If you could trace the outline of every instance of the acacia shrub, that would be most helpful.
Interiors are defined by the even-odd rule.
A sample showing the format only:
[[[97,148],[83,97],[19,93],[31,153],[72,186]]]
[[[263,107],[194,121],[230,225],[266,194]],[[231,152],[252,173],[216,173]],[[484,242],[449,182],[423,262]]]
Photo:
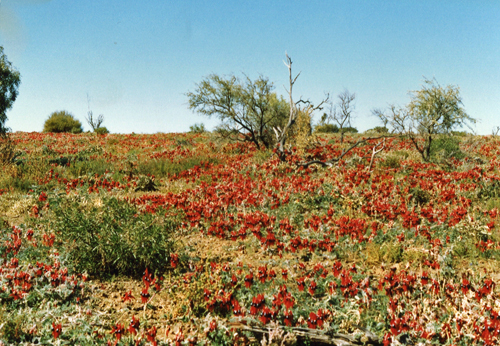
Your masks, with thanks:
[[[178,221],[173,219],[161,219],[149,213],[141,213],[127,202],[114,197],[104,196],[94,197],[82,192],[68,201],[66,198],[56,196],[49,199],[51,216],[46,221],[54,231],[59,242],[58,247],[62,255],[67,257],[69,263],[74,263],[75,269],[81,272],[85,272],[96,277],[107,277],[113,275],[122,275],[134,277],[139,277],[146,267],[153,272],[165,271],[173,245],[172,233],[181,226]]]
[[[72,114],[66,111],[56,111],[51,114],[44,124],[43,132],[62,133],[62,132],[79,133],[83,132],[82,126],[81,122],[74,118]]]

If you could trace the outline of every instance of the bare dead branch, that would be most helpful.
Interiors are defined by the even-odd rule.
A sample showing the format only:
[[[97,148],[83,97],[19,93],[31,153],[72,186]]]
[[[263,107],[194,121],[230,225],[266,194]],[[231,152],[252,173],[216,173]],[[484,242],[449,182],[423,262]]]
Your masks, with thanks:
[[[307,339],[311,346],[331,345],[336,346],[350,346],[371,344],[372,345],[382,345],[379,338],[371,332],[363,328],[359,327],[359,331],[364,335],[361,337],[343,333],[336,333],[323,330],[295,327],[285,329],[295,337],[296,337],[299,344],[304,344]],[[262,339],[265,335],[269,338],[270,333],[272,333],[273,329],[253,325],[251,326],[241,322],[235,321],[228,324],[233,328],[254,333],[258,339]],[[284,327],[278,325],[274,328],[284,329]]]
[[[309,166],[313,164],[318,164],[324,167],[330,167],[334,164],[338,162],[348,153],[359,145],[368,143],[368,141],[376,139],[383,139],[384,143],[386,138],[394,138],[399,136],[391,135],[384,135],[384,136],[364,138],[360,139],[346,149],[343,149],[341,154],[338,157],[323,161],[321,160],[313,160],[305,162],[295,164],[299,167],[303,167],[307,168]],[[382,151],[385,147],[385,143],[382,149]]]
[[[384,138],[381,142],[377,143],[372,149],[372,155],[370,161],[369,168],[368,166],[368,171],[371,171],[373,164],[375,156],[379,153],[385,149],[385,144],[386,138]],[[381,144],[382,146],[378,151],[377,149]]]

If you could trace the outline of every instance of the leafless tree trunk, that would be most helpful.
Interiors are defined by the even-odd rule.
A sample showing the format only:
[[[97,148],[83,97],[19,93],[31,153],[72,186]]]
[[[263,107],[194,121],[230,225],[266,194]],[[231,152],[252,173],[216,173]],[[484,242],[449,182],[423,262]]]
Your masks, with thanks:
[[[297,104],[302,103],[307,105],[305,109],[311,113],[316,110],[321,110],[323,105],[329,100],[329,95],[322,101],[317,106],[313,106],[311,102],[302,100],[302,99],[296,102],[294,102],[292,94],[294,84],[299,76],[300,72],[294,77],[292,71],[292,61],[290,57],[286,53],[286,60],[284,63],[289,71],[289,88],[286,92],[289,94],[289,98],[290,110],[288,122],[282,130],[280,127],[274,127],[273,129],[275,133],[277,142],[276,146],[277,154],[281,161],[285,161],[286,158],[285,143],[291,127],[296,123],[298,113]]]
[[[103,114],[100,114],[95,120],[93,117],[93,113],[90,109],[90,98],[88,94],[87,93],[88,109],[88,113],[86,119],[87,122],[92,129],[94,131],[101,126],[104,120],[104,118]]]
[[[356,96],[353,92],[352,95],[347,89],[338,95],[338,101],[336,105],[331,105],[330,112],[328,119],[337,123],[341,134],[341,143],[343,143],[344,137],[344,129],[346,125],[351,126],[352,114],[355,108],[354,101]]]

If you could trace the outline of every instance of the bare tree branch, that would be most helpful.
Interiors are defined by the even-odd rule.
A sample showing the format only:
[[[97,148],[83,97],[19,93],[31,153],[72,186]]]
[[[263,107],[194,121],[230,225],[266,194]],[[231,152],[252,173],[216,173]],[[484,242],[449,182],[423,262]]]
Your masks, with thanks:
[[[368,171],[371,171],[373,164],[375,156],[379,153],[385,149],[385,144],[386,138],[384,138],[381,142],[377,143],[372,149],[372,155],[370,161],[369,168],[368,166]],[[381,144],[382,146],[378,151],[377,149]]]

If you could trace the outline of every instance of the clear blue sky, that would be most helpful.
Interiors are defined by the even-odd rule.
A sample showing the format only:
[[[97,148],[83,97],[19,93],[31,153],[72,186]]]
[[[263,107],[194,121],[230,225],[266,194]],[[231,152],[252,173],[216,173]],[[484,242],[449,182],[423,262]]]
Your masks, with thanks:
[[[482,121],[475,127],[478,134],[489,134],[494,126],[500,126],[500,0],[476,0],[354,1],[294,1],[274,0],[270,1],[124,0],[0,0],[0,41],[9,59],[20,71],[22,80],[19,97],[9,112],[7,125],[14,131],[41,131],[45,120],[53,110],[67,110],[82,122],[86,131],[87,92],[91,100],[90,105],[95,115],[104,114],[106,128],[115,133],[185,132],[194,123],[204,122],[209,129],[217,124],[217,120],[205,118],[188,110],[186,92],[195,90],[196,84],[209,74],[248,74],[253,80],[262,74],[274,82],[278,93],[285,95],[288,72],[283,63],[286,51],[292,57],[294,72],[301,72],[293,94],[318,103],[327,91],[336,96],[345,88],[357,95],[355,118],[352,125],[362,131],[380,125],[370,114],[371,108],[382,108],[391,103],[404,105],[409,102],[408,91],[421,88],[424,77],[435,78],[442,85],[459,85],[466,112]]]

